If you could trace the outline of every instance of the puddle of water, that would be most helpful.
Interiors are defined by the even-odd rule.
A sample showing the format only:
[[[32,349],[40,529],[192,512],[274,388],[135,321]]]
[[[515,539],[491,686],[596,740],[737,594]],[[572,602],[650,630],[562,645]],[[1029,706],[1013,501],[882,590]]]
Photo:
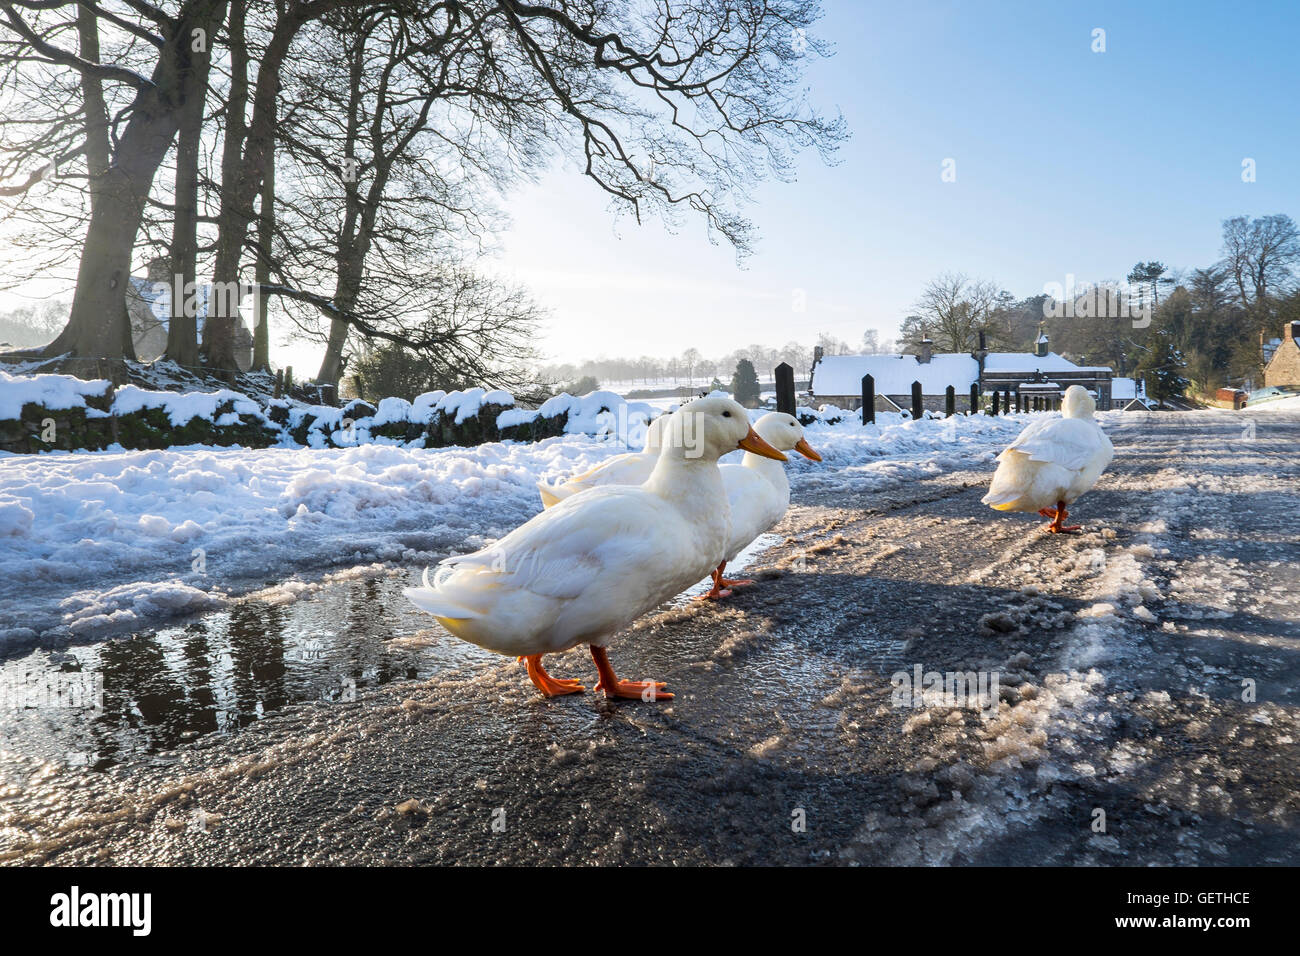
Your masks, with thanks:
[[[53,652],[41,650],[0,664],[0,750],[36,758],[103,769],[131,756],[156,754],[201,735],[231,733],[291,704],[307,701],[339,702],[354,699],[357,691],[398,680],[422,679],[481,658],[487,653],[446,635],[401,595],[401,588],[418,582],[418,572],[404,572],[332,584],[293,604],[269,604],[254,599],[173,627],[137,633],[125,638]],[[52,687],[65,691],[61,702],[52,698]],[[93,695],[101,692],[102,707],[94,707]]]
[[[166,759],[160,755],[180,744],[209,734],[230,734],[294,703],[352,701],[360,690],[400,680],[422,680],[449,669],[478,665],[497,656],[448,636],[401,594],[401,588],[420,583],[418,570],[335,581],[288,604],[253,597],[222,610],[170,627],[57,651],[40,650],[0,663],[0,765],[5,754],[102,769],[134,757]],[[749,546],[727,569],[738,573],[780,538],[766,533]],[[707,578],[673,600],[679,606],[709,588]]]

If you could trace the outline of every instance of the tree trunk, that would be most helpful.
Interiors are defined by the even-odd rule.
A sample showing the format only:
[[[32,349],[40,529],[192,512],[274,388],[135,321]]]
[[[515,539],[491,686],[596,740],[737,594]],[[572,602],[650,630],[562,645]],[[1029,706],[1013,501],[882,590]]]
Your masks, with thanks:
[[[85,115],[86,155],[90,202],[93,211],[96,202],[97,188],[109,166],[111,153],[110,148],[107,111],[102,82],[98,77],[83,72],[81,76],[81,87]],[[84,6],[79,6],[77,13],[79,45],[82,58],[91,62],[99,62],[100,54],[97,18],[94,13]]]
[[[190,307],[190,292],[195,289],[197,260],[198,168],[211,55],[205,43],[205,49],[192,54],[190,92],[181,108],[175,179],[175,206],[170,252],[172,279],[172,300],[165,357],[186,368],[193,369],[199,365],[196,311]]]
[[[134,356],[125,299],[135,241],[153,180],[179,127],[179,108],[189,91],[185,87],[192,29],[203,28],[210,36],[225,10],[224,0],[195,0],[183,9],[177,32],[167,39],[151,78],[152,85],[138,93],[110,164],[92,184],[91,217],[79,265],[77,283],[67,326],[44,351],[50,357],[70,352],[85,363],[72,369],[81,376],[96,377],[107,372],[116,378],[124,359]]]
[[[255,280],[258,287],[254,299],[254,348],[252,366],[253,370],[270,370],[269,355],[268,299],[260,290],[270,282],[270,265],[275,219],[274,197],[275,183],[275,158],[272,150],[264,177],[259,214],[258,231],[258,243],[259,251],[255,272]]]
[[[235,238],[230,235],[235,226],[228,211],[233,207],[235,190],[240,177],[243,152],[247,135],[248,74],[249,60],[246,35],[246,0],[231,0],[228,28],[231,65],[230,87],[226,100],[226,116],[221,163],[221,207],[218,220],[217,256],[214,266],[214,289],[209,296],[207,316],[205,320],[201,353],[203,365],[232,374],[237,368],[234,356],[234,330],[236,318],[230,296],[216,296],[216,283],[238,281],[239,256],[242,250],[243,234]],[[223,252],[232,242],[236,243],[234,267],[228,269]]]
[[[280,89],[280,73],[291,44],[306,15],[302,7],[295,7],[294,12],[277,23],[259,64],[252,116],[244,143],[243,157],[232,179],[223,170],[223,191],[214,268],[214,284],[235,284],[238,280],[241,257],[250,225],[255,217],[254,202],[260,192],[274,140],[277,100]],[[233,352],[236,312],[230,295],[224,306],[211,309],[205,328],[212,333],[205,337],[206,362],[211,367],[231,372],[236,368]]]
[[[153,177],[167,150],[176,126],[166,114],[158,118],[137,113],[119,145],[119,152],[127,155],[104,172],[94,200],[90,222],[79,267],[75,293],[68,325],[45,352],[51,356],[71,352],[78,358],[94,358],[116,363],[134,355],[125,301],[134,244]]]

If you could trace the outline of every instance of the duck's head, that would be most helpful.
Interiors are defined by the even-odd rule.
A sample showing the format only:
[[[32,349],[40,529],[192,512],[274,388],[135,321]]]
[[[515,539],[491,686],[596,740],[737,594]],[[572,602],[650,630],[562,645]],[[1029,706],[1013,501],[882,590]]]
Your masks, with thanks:
[[[822,461],[821,457],[807,442],[802,425],[794,416],[781,412],[771,412],[761,417],[754,425],[755,432],[775,448],[783,452],[793,450],[813,461]]]
[[[740,449],[780,461],[787,460],[785,455],[763,438],[751,427],[745,409],[732,399],[719,396],[712,396],[691,401],[669,416],[660,434],[660,441],[665,451],[671,448],[685,458],[715,461],[727,453]]]
[[[1091,418],[1096,410],[1096,403],[1090,393],[1080,385],[1072,385],[1066,391],[1062,400],[1062,415],[1066,418]]]

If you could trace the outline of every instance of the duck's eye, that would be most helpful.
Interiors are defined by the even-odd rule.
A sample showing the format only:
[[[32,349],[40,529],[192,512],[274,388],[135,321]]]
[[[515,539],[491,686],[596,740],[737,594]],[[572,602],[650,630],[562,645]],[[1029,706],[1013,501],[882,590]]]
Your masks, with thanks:
[[[723,414],[722,412],[723,417],[731,417],[731,414],[729,410],[724,410]]]

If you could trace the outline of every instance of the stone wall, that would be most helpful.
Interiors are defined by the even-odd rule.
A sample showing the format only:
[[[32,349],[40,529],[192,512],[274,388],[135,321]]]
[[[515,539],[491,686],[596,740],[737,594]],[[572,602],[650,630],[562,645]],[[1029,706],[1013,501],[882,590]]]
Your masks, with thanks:
[[[410,417],[376,422],[376,406],[356,399],[342,408],[294,406],[282,399],[272,399],[261,405],[236,392],[210,402],[215,406],[211,414],[186,416],[178,412],[186,403],[167,404],[168,393],[160,393],[159,404],[123,411],[115,401],[116,390],[106,381],[102,390],[81,395],[81,403],[69,408],[52,408],[37,402],[25,402],[17,419],[0,420],[0,452],[31,453],[58,450],[101,450],[115,445],[128,449],[156,449],[195,444],[260,448],[278,445],[316,447],[349,447],[379,441],[426,447],[469,446],[502,440],[537,441],[564,434],[569,416],[567,411],[545,416],[537,414],[524,421],[499,429],[497,419],[511,405],[486,403],[460,421],[438,408],[413,421]]]
[[[1280,344],[1266,368],[1264,374],[1264,387],[1293,386],[1300,387],[1300,345],[1292,338],[1287,338]]]

